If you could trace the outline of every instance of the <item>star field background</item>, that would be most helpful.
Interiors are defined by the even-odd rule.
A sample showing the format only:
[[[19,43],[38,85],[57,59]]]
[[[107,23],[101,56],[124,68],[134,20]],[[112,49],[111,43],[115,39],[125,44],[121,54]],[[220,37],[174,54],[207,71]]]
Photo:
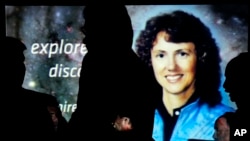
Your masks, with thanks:
[[[63,64],[63,66],[81,68],[81,63],[85,53],[80,52],[69,54],[57,54],[50,58],[45,54],[31,54],[31,47],[33,43],[53,43],[58,42],[62,39],[70,43],[81,43],[85,35],[80,32],[80,28],[84,23],[84,18],[82,12],[85,6],[23,6],[5,5],[6,21],[6,35],[19,38],[22,40],[27,47],[25,54],[26,58],[25,63],[27,69],[23,86],[24,88],[49,94],[56,96],[58,100],[61,104],[64,117],[68,120],[74,110],[73,104],[75,104],[77,98],[79,77],[56,77],[52,78],[48,76],[50,68],[55,66],[55,64]],[[144,28],[145,23],[147,19],[160,13],[167,12],[178,9],[192,13],[203,21],[210,29],[220,48],[220,54],[222,58],[221,68],[223,75],[227,62],[240,53],[248,51],[248,5],[164,5],[127,5],[127,8],[132,21],[134,32],[134,42],[137,37],[140,30]],[[234,103],[232,103],[222,87],[221,90],[223,97],[223,102],[228,105],[237,108]],[[222,82],[225,80],[222,74]],[[104,19],[105,23],[105,17],[101,17]]]

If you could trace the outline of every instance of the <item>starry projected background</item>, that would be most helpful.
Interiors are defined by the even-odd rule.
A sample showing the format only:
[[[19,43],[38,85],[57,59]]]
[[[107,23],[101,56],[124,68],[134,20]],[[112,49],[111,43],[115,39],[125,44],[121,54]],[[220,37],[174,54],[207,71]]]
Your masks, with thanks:
[[[25,54],[26,58],[25,63],[27,69],[23,86],[24,88],[56,96],[60,104],[61,109],[65,118],[69,120],[73,111],[77,107],[76,103],[79,86],[78,83],[80,75],[81,65],[82,60],[87,51],[86,47],[82,40],[85,36],[80,32],[80,28],[84,23],[84,18],[81,14],[85,6],[23,6],[5,5],[6,19],[6,35],[19,38],[22,40],[27,47]],[[175,10],[183,10],[191,13],[200,18],[210,29],[220,48],[220,54],[222,58],[221,68],[223,75],[227,62],[241,52],[248,51],[248,5],[160,5],[128,5],[126,6],[131,17],[134,31],[134,41],[135,41],[140,30],[144,28],[146,20],[158,14]],[[223,102],[228,105],[237,108],[234,103],[232,103],[222,87],[221,90],[223,97]],[[224,81],[224,77],[222,74],[221,79]]]

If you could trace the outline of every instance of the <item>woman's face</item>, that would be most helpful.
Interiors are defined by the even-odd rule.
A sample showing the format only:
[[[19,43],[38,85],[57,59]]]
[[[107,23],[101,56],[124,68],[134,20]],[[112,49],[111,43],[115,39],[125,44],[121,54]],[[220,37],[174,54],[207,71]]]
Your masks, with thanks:
[[[154,72],[154,74],[159,84],[163,87],[164,91],[164,92],[174,94],[182,94],[188,92],[193,92],[194,88],[195,77],[196,69],[196,63],[197,59],[196,55],[195,46],[194,44],[190,42],[176,43],[168,42],[169,36],[166,32],[163,31],[158,33],[156,38],[154,42],[153,43],[153,47],[151,50],[151,59]]]

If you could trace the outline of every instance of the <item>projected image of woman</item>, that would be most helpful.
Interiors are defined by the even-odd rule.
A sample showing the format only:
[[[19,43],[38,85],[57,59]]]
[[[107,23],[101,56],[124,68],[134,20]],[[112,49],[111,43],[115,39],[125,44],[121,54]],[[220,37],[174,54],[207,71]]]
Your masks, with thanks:
[[[222,98],[219,90],[221,73],[220,66],[220,62],[219,49],[215,41],[212,37],[210,30],[196,17],[183,11],[175,11],[171,13],[159,15],[148,20],[144,30],[142,30],[136,42],[136,50],[139,57],[152,68],[155,77],[161,88],[160,99],[155,110],[154,119],[153,134],[152,136],[155,141],[176,141],[192,139],[209,140],[213,140],[214,126],[215,120],[224,113],[228,111],[234,111],[234,109],[221,103]],[[154,95],[159,95],[158,93],[154,93]]]

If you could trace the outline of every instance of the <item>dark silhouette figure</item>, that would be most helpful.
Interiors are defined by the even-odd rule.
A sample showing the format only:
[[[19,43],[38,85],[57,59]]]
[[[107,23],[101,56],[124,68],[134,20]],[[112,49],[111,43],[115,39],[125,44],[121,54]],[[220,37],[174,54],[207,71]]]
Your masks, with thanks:
[[[249,53],[247,52],[243,52],[231,60],[229,62],[226,67],[225,72],[225,81],[223,85],[225,91],[229,93],[230,99],[237,105],[237,109],[235,113],[232,112],[228,112],[223,115],[219,118],[217,119],[215,127],[216,131],[215,135],[214,137],[218,140],[225,140],[225,138],[229,139],[230,136],[230,141],[245,141],[249,140],[249,127],[249,120],[250,118],[248,113],[249,109],[249,102],[248,98],[249,84],[247,81],[249,78],[249,72],[250,72],[248,64],[249,57]],[[246,129],[246,133],[243,134],[243,130]],[[229,131],[226,135],[226,131]]]
[[[248,92],[248,83],[244,82],[249,78],[249,69],[248,65],[249,57],[249,53],[247,52],[240,53],[240,54],[234,58],[227,64],[225,72],[225,78],[226,78],[224,83],[223,86],[226,92],[228,92],[230,97],[231,101],[235,102],[237,106],[236,114],[243,118],[245,117],[247,109],[248,109],[248,100],[246,100],[248,96],[247,95],[246,93]]]
[[[58,104],[55,97],[37,92],[25,89],[22,86],[25,74],[25,65],[24,63],[25,57],[23,52],[26,50],[26,46],[19,39],[12,37],[5,37],[6,47],[2,50],[6,53],[10,54],[13,59],[4,61],[6,62],[4,75],[8,76],[7,80],[6,78],[4,89],[6,89],[7,95],[10,97],[8,102],[8,110],[6,114],[8,122],[8,127],[3,129],[8,132],[8,140],[14,139],[18,138],[18,140],[52,140],[57,138],[52,119],[49,111],[48,110],[48,106],[54,106]]]
[[[131,140],[129,141],[138,140],[151,140],[152,127],[143,126],[145,122],[152,122],[153,118],[149,118],[154,112],[152,107],[154,99],[153,100],[151,89],[155,81],[153,77],[151,77],[147,66],[143,63],[140,60],[132,49],[133,31],[130,18],[128,14],[125,6],[119,4],[115,5],[110,5],[100,6],[96,5],[87,5],[84,10],[83,14],[85,21],[82,31],[86,35],[83,41],[86,45],[88,51],[82,62],[82,70],[79,82],[79,91],[76,111],[73,113],[69,122],[71,134],[70,138],[71,140],[73,135],[76,139],[80,140],[84,137],[94,141],[99,139],[104,140]],[[127,117],[132,124],[132,130],[126,131],[119,131],[115,129],[113,124],[117,117]]]
[[[65,118],[64,118],[60,109],[59,104],[56,99],[55,97],[51,98],[48,97],[47,99],[48,102],[46,103],[47,109],[50,114],[51,118],[52,119],[55,133],[55,139],[58,140],[65,140],[63,139],[68,136],[65,135],[67,135],[68,129],[68,123]]]

